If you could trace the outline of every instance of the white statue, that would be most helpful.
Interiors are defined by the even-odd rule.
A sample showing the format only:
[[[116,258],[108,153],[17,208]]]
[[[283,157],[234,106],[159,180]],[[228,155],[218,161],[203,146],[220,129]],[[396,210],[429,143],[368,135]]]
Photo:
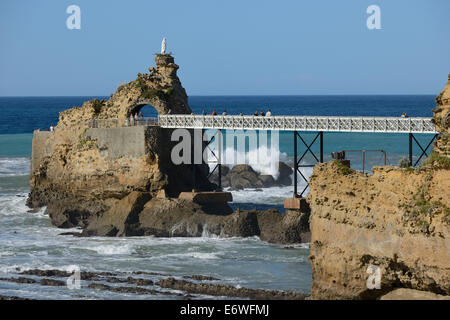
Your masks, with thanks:
[[[166,52],[166,38],[164,37],[162,41],[161,48],[161,54],[165,54]]]

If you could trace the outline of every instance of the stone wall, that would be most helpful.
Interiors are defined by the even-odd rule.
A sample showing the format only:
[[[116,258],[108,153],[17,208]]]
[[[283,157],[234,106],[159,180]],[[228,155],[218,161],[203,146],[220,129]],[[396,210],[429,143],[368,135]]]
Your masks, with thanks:
[[[35,130],[33,136],[32,146],[31,167],[31,173],[33,173],[39,166],[43,158],[48,157],[52,154],[53,150],[53,140],[49,139],[53,134],[53,132],[45,131],[39,131]]]
[[[135,126],[133,127],[111,128],[91,128],[86,131],[86,136],[88,140],[96,140],[101,154],[107,159],[115,159],[123,157],[127,157],[138,158],[144,156],[146,153],[146,149],[145,132],[147,128],[143,126]]]

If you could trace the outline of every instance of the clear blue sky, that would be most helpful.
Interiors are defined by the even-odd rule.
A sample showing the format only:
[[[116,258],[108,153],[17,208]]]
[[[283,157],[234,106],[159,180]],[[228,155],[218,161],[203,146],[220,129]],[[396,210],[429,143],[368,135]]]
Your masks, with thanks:
[[[147,68],[153,65],[154,53],[159,50],[162,37],[167,37],[168,50],[174,53],[176,61],[180,66],[179,76],[189,95],[342,94],[436,94],[443,88],[450,70],[450,0],[347,0],[343,1],[329,0],[252,1],[220,0],[138,1],[76,0],[0,0],[0,96],[93,95],[110,95],[120,83],[135,79],[137,72],[147,72]],[[381,7],[381,30],[368,30],[366,26],[366,9],[371,3]],[[81,30],[66,29],[67,8],[71,3],[81,7]]]

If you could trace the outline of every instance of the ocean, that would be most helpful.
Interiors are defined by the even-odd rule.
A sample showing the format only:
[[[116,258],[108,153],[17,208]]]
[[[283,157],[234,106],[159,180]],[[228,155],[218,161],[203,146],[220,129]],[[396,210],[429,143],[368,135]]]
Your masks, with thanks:
[[[30,188],[28,184],[32,136],[33,129],[44,129],[56,124],[59,112],[93,98],[103,99],[107,97],[0,97],[0,278],[17,276],[17,272],[36,268],[68,270],[71,265],[78,265],[82,271],[102,271],[128,273],[135,271],[159,272],[177,277],[199,274],[216,277],[219,283],[252,288],[309,292],[312,283],[307,244],[289,246],[270,244],[255,238],[220,238],[205,234],[200,238],[165,238],[143,237],[117,238],[76,238],[59,234],[66,231],[52,226],[44,208],[32,214],[24,204]],[[431,117],[435,104],[433,95],[419,95],[361,96],[194,96],[189,98],[189,104],[195,113],[201,113],[203,109],[210,114],[214,108],[219,114],[226,110],[228,114],[252,114],[257,110],[270,110],[274,115],[398,116],[405,112],[408,116]],[[331,152],[349,149],[382,149],[386,151],[388,164],[396,164],[408,154],[408,136],[404,134],[340,133],[324,133],[324,148],[325,160],[330,160]],[[44,299],[71,299],[75,298],[112,299],[133,299],[148,298],[148,295],[91,290],[84,287],[75,291],[62,287],[43,287],[32,284],[22,284],[0,281],[0,295],[6,295]],[[293,186],[252,190],[233,191],[233,207],[262,209],[275,206],[282,211],[283,199],[292,195]],[[293,158],[293,132],[282,132],[279,137],[280,159],[289,163]],[[383,164],[383,156],[379,153],[370,153],[365,168]],[[362,169],[361,153],[353,153],[349,155],[353,168]],[[146,118],[157,114],[149,105],[142,110]],[[425,145],[430,139],[431,135],[417,134],[417,139]],[[308,143],[314,138],[314,133],[302,134]],[[419,148],[414,145],[415,158],[419,153]],[[304,173],[308,176],[312,173],[309,167]],[[304,183],[299,181],[300,191]],[[311,156],[303,161],[312,161]],[[312,151],[318,151],[316,144]],[[197,296],[193,298],[212,298]]]

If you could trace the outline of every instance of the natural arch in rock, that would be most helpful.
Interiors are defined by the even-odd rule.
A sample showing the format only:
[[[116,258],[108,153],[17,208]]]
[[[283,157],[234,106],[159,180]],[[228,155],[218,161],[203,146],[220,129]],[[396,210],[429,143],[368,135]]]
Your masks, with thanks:
[[[173,114],[189,114],[192,112],[188,104],[188,98],[185,90],[182,86],[176,72],[179,67],[174,62],[174,58],[168,54],[157,54],[155,58],[156,66],[149,68],[150,73],[142,74],[138,72],[137,79],[126,84],[120,85],[114,94],[112,94],[109,100],[101,101],[102,105],[96,115],[97,118],[102,118],[106,119],[111,118],[127,118],[145,105],[151,105],[156,110],[158,114],[166,114],[170,112]]]
[[[136,108],[131,111],[132,115],[133,114],[137,113],[139,116],[141,112],[142,114],[145,118],[154,118],[158,116],[158,112],[153,106],[149,104],[144,104],[146,105],[137,105]]]

